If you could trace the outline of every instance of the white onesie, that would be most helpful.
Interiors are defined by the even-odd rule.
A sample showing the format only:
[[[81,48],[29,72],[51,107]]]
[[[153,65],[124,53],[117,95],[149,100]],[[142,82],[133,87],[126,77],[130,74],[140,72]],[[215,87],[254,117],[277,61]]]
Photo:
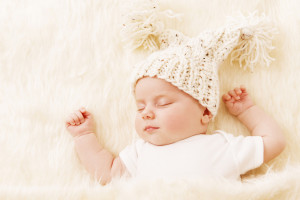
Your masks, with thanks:
[[[140,139],[120,152],[119,156],[132,177],[156,179],[157,178],[174,179],[195,179],[219,177],[230,179],[240,180],[240,175],[245,173],[250,170],[259,167],[263,162],[263,139],[259,136],[240,136],[236,137],[222,131],[216,131],[211,135],[197,135],[169,145],[161,146],[156,146],[144,141]]]

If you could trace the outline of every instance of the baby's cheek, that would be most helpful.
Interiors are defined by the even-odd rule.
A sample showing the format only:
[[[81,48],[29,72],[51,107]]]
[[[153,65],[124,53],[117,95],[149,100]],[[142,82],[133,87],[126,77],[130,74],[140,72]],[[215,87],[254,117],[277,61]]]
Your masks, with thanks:
[[[136,116],[135,123],[135,129],[137,133],[140,133],[142,125],[141,120],[137,117]]]
[[[166,117],[166,121],[165,122],[166,126],[169,130],[174,132],[179,131],[181,131],[185,129],[186,123],[185,117],[181,115],[176,114],[176,115],[174,114],[172,115],[170,115]]]

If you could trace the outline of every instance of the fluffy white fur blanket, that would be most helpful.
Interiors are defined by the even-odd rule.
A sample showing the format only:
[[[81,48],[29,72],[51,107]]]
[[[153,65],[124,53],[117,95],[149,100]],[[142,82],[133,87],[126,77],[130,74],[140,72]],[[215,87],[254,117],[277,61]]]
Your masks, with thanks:
[[[2,0],[0,4],[0,169],[0,199],[222,199],[299,199],[300,159],[300,106],[299,102],[300,96],[300,16],[299,12],[300,4],[298,0],[216,0],[212,1],[198,0],[160,0],[160,9],[170,9],[177,13],[183,13],[181,21],[167,21],[166,26],[179,30],[189,36],[194,36],[207,28],[217,28],[224,23],[225,17],[239,11],[246,14],[255,10],[270,16],[280,33],[274,41],[275,48],[271,55],[276,59],[269,68],[258,67],[253,73],[225,64],[220,67],[220,79],[221,93],[241,84],[246,86],[257,104],[276,119],[283,129],[287,140],[287,147],[281,155],[269,163],[245,175],[242,182],[230,182],[223,180],[201,180],[194,182],[179,180],[175,182],[152,182],[129,180],[117,180],[106,186],[102,186],[92,180],[77,159],[71,137],[65,130],[64,119],[71,112],[81,106],[85,106],[96,116],[99,141],[116,155],[135,137],[134,128],[135,105],[129,89],[129,77],[133,64],[146,56],[147,52],[131,52],[124,48],[120,35],[122,23],[121,9],[126,1],[83,0],[79,1],[61,0],[30,0],[22,1],[12,0],[8,1]],[[221,103],[218,116],[209,129],[222,129],[236,135],[249,133],[238,121],[228,114]]]

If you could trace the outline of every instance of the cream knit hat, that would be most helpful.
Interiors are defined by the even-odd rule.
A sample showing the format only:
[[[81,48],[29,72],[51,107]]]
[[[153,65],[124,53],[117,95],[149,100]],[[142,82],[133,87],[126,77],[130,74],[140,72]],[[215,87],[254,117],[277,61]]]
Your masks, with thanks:
[[[142,11],[138,9],[127,16],[127,21],[123,25],[123,33],[128,42],[134,49],[141,46],[154,52],[145,60],[135,66],[132,85],[134,91],[137,81],[144,77],[155,77],[166,80],[172,84],[198,100],[201,105],[205,107],[215,116],[217,112],[219,104],[219,92],[218,69],[219,64],[223,61],[230,55],[231,62],[238,61],[241,67],[248,68],[252,71],[256,64],[268,66],[273,59],[269,56],[269,52],[273,49],[272,42],[273,36],[276,32],[265,16],[258,17],[255,13],[247,17],[241,15],[236,22],[234,18],[225,26],[217,30],[211,31],[205,31],[201,33],[196,37],[190,38],[175,30],[164,30],[158,16],[164,15],[157,12],[158,6],[149,1],[148,4],[143,4]],[[168,11],[169,16],[172,12]]]

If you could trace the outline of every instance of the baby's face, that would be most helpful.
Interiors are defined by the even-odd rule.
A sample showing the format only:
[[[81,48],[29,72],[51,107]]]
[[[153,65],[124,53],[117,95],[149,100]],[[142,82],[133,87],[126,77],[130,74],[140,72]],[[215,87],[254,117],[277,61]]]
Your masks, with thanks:
[[[176,87],[164,80],[156,78],[145,77],[138,81],[135,90],[135,97],[138,110],[136,115],[135,126],[137,132],[141,138],[150,143],[156,145],[167,145],[184,139],[197,134],[205,133],[208,125],[203,125],[201,122],[205,108],[198,103],[198,101]]]

